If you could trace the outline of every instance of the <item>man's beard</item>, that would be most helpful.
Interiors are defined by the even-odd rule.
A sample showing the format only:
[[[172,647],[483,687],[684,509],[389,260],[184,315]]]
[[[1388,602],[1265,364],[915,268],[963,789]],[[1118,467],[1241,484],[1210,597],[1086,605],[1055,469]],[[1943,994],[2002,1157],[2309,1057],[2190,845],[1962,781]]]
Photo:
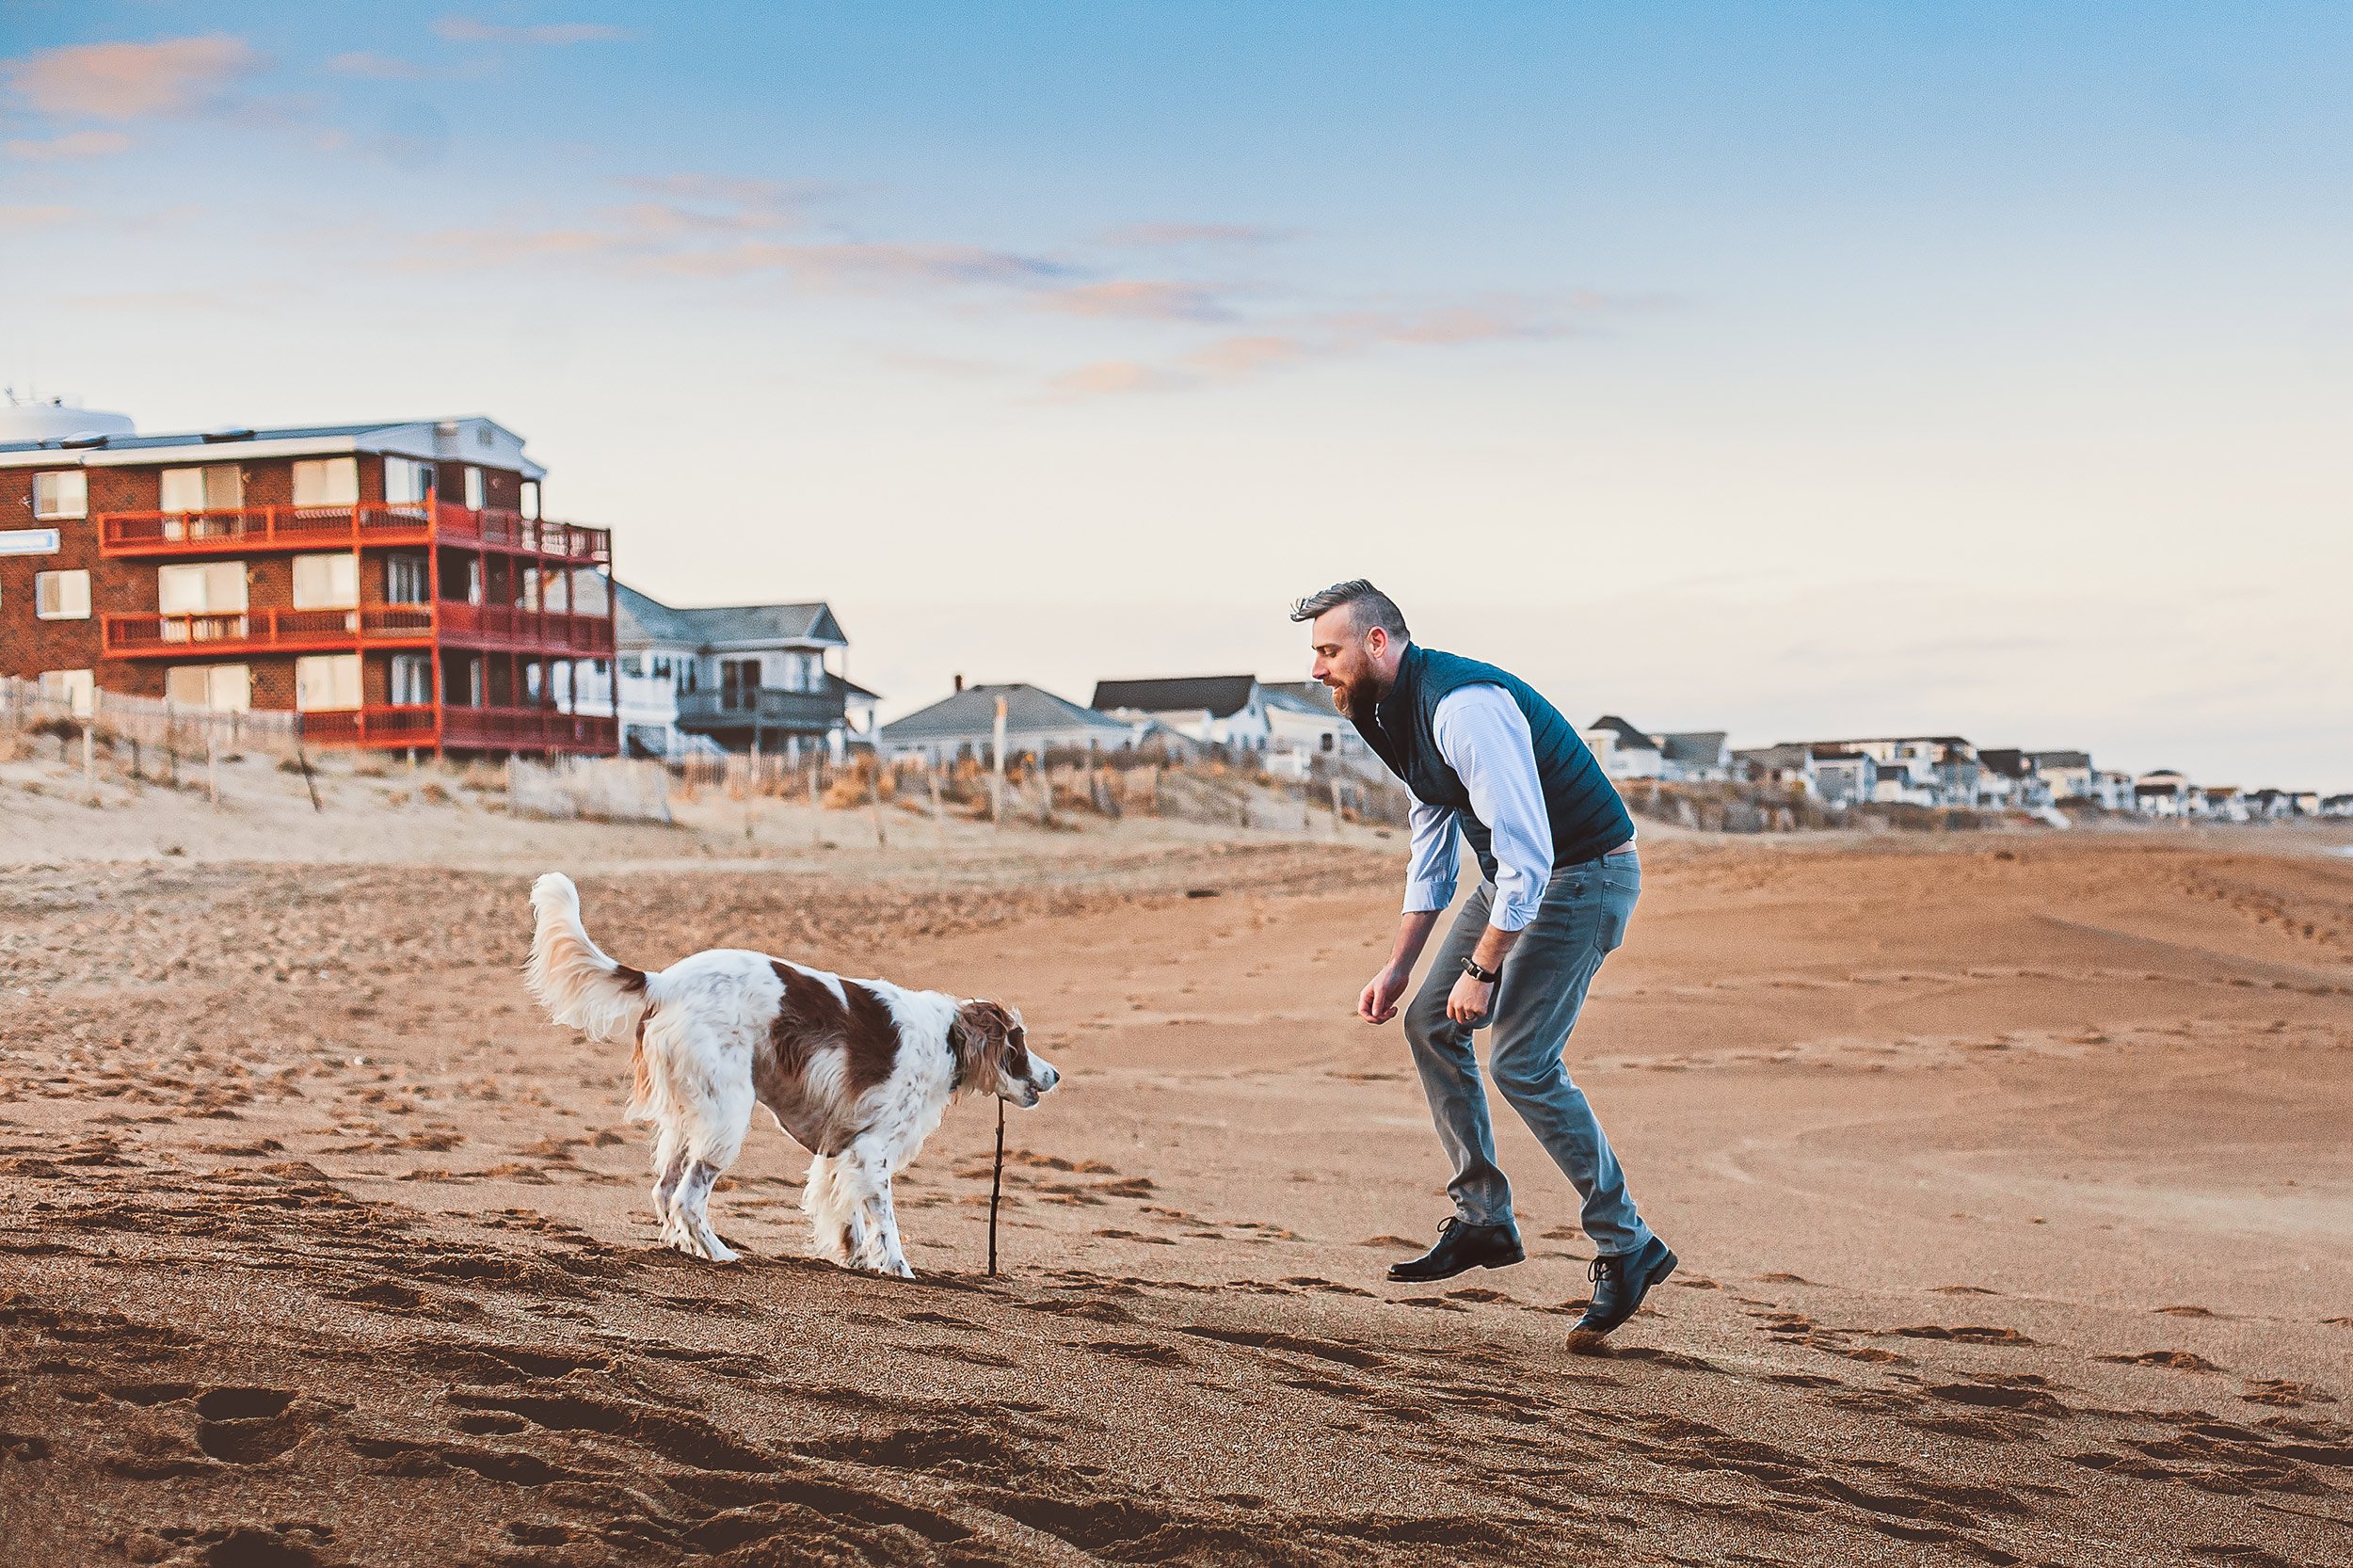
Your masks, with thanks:
[[[1370,678],[1342,684],[1335,692],[1336,704],[1343,714],[1361,728],[1374,718],[1378,698]]]

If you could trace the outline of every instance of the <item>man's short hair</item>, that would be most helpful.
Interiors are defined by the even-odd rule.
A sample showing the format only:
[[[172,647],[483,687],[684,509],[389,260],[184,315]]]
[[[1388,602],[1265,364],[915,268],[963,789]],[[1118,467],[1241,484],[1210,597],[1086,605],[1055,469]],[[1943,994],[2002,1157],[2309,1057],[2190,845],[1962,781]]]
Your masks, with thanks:
[[[1410,635],[1404,616],[1395,602],[1367,579],[1343,581],[1295,602],[1290,618],[1295,622],[1308,622],[1329,610],[1345,605],[1352,609],[1353,625],[1360,634],[1379,626],[1395,641],[1410,641]]]

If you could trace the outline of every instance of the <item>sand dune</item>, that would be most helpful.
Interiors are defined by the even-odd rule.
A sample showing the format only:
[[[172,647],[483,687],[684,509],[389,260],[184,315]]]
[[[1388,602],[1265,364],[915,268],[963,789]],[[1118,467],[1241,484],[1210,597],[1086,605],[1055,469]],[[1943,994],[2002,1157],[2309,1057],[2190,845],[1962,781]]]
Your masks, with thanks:
[[[1388,930],[1398,868],[1389,847],[1112,843],[869,858],[822,872],[690,868],[584,828],[548,840],[575,852],[592,933],[636,964],[733,942],[1018,1002],[1067,1086],[1012,1123],[1004,1277],[982,1276],[990,1112],[959,1106],[901,1191],[915,1283],[884,1282],[798,1259],[797,1150],[760,1130],[712,1210],[746,1263],[722,1271],[651,1249],[641,1147],[619,1121],[627,1064],[538,1021],[519,991],[525,879],[513,868],[56,862],[0,887],[0,1558],[27,1563],[890,1563],[1755,1562],[2335,1563],[2353,1560],[2353,865],[2284,837],[2171,842],[2136,836],[1865,843],[1653,843],[1645,903],[1571,1054],[1685,1271],[1600,1359],[1565,1352],[1588,1257],[1570,1192],[1516,1127],[1501,1129],[1531,1259],[1435,1287],[1389,1287],[1380,1268],[1441,1217],[1444,1171],[1398,1034],[1347,1016]]]

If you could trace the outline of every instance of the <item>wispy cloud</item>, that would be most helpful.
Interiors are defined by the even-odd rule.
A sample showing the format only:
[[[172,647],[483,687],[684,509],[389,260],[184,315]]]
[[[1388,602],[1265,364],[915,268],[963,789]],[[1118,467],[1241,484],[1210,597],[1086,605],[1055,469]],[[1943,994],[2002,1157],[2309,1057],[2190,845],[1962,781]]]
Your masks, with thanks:
[[[1483,305],[1369,310],[1337,313],[1325,318],[1324,324],[1337,344],[1400,344],[1455,345],[1512,339],[1537,339],[1561,335],[1566,328],[1552,312],[1526,301],[1501,301]]]
[[[233,84],[262,70],[267,60],[243,40],[223,34],[145,41],[63,46],[0,62],[0,71],[18,98],[37,113],[58,117],[115,120],[204,112],[223,105]]]
[[[0,146],[8,157],[30,162],[66,161],[111,155],[127,151],[133,144],[130,136],[119,132],[88,130],[70,133],[47,139],[12,139]]]
[[[1038,286],[1068,277],[1070,268],[1048,258],[963,244],[933,242],[841,242],[803,244],[748,244],[718,250],[675,254],[653,263],[654,269],[687,276],[726,277],[769,272],[786,274],[803,285],[817,288],[872,289],[918,285]]]
[[[1207,374],[1230,377],[1250,376],[1318,357],[1324,350],[1301,338],[1282,333],[1238,335],[1225,338],[1187,356],[1185,363]]]
[[[1181,281],[1152,280],[1116,280],[1080,285],[1051,293],[1040,301],[1045,308],[1082,316],[1172,321],[1207,322],[1231,320],[1233,313],[1208,286]]]
[[[363,51],[338,55],[326,61],[327,70],[339,74],[367,79],[389,81],[419,81],[430,78],[435,72],[421,65],[392,57]]]
[[[1501,299],[1474,304],[1369,307],[1291,320],[1263,330],[1227,335],[1183,355],[1173,367],[1158,370],[1129,361],[1109,361],[1055,376],[1047,383],[1049,394],[1063,400],[1203,387],[1249,379],[1290,367],[1362,355],[1391,346],[1450,347],[1507,341],[1534,341],[1561,336],[1570,330],[1561,312],[1533,301]],[[1587,298],[1589,306],[1599,304],[1598,296]]]
[[[1190,384],[1189,378],[1175,373],[1128,360],[1108,360],[1081,366],[1054,377],[1048,384],[1049,394],[1061,401],[1077,401],[1145,392],[1177,391]]]
[[[631,36],[627,29],[612,24],[586,23],[552,24],[517,26],[498,24],[464,16],[446,16],[434,22],[432,31],[448,41],[469,43],[522,43],[557,46],[588,42],[623,40]]]
[[[1288,237],[1287,232],[1262,226],[1232,223],[1137,222],[1115,227],[1103,232],[1103,242],[1114,246],[1144,248],[1195,246],[1256,246],[1271,244]]]
[[[80,216],[80,209],[64,205],[15,205],[0,207],[0,226],[23,229],[49,226],[67,221]]]

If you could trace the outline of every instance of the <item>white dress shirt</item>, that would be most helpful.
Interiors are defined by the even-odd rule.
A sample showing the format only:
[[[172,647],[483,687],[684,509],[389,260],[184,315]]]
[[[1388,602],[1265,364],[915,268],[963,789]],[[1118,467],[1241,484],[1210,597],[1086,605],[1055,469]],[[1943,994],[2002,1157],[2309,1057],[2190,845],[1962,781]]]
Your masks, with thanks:
[[[1481,683],[1461,686],[1439,700],[1432,725],[1440,756],[1457,773],[1468,793],[1472,814],[1489,828],[1497,870],[1490,925],[1506,930],[1520,930],[1534,917],[1552,872],[1552,837],[1528,721],[1509,693],[1497,684]],[[1458,856],[1457,810],[1417,801],[1411,811],[1411,857],[1404,912],[1441,911],[1450,904],[1456,888]]]

